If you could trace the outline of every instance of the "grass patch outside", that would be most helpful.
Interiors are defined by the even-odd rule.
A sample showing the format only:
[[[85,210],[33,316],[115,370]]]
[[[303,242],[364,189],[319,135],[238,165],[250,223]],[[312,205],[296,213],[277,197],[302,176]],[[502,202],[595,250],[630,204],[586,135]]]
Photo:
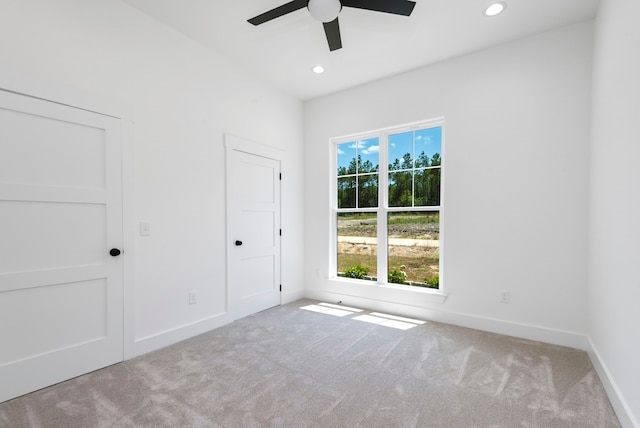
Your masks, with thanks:
[[[407,275],[407,281],[420,282],[426,282],[439,275],[439,260],[437,256],[425,258],[421,257],[393,256],[389,260],[389,270],[400,269],[404,266],[403,270]],[[377,256],[373,254],[358,254],[338,253],[338,272],[344,272],[349,269],[358,264],[362,265],[367,271],[369,277],[377,277]]]

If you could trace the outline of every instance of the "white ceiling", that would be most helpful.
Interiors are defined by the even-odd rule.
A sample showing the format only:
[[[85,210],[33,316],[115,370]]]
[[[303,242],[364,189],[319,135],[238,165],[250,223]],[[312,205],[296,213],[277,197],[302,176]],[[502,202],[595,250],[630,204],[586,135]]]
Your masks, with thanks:
[[[339,15],[343,49],[329,52],[322,24],[314,20],[305,8],[258,26],[249,25],[248,19],[289,1],[285,0],[123,0],[129,4],[252,71],[257,75],[288,93],[301,99],[309,99],[463,54],[574,23],[592,19],[596,14],[599,0],[505,0],[508,8],[500,16],[489,18],[484,16],[483,11],[493,0],[415,0],[417,4],[411,16],[406,17],[345,7]],[[320,76],[311,72],[312,67],[319,64],[328,70]]]

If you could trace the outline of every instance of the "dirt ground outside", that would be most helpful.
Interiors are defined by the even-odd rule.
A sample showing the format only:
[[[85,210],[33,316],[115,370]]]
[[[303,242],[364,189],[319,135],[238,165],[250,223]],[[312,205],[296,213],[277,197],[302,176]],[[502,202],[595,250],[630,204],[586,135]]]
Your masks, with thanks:
[[[406,223],[396,224],[392,223],[388,225],[388,238],[432,239],[439,239],[439,223]],[[340,218],[338,224],[338,235],[343,236],[352,236],[373,237],[377,237],[376,226],[377,221],[375,218],[365,219],[344,219]]]
[[[389,273],[395,270],[405,272],[407,283],[415,282],[421,285],[439,276],[439,212],[390,212],[388,216],[388,232],[389,244],[388,249],[389,257],[388,261]],[[363,266],[366,270],[368,276],[373,277],[377,276],[377,218],[375,213],[350,213],[338,216],[338,272],[343,272],[357,265]]]
[[[425,282],[434,277],[439,275],[439,248],[420,246],[394,246],[389,246],[389,270],[398,269],[406,272],[408,281]],[[356,244],[342,242],[338,244],[338,272],[343,272],[349,268],[359,263],[368,269],[369,275],[375,276],[377,269],[377,246],[368,244]]]

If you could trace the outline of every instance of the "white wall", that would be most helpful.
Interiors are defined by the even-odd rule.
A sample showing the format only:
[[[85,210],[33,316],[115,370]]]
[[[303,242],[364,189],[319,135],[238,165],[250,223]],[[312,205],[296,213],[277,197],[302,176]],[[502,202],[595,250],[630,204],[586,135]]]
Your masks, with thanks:
[[[283,283],[285,302],[303,294],[302,271],[302,182],[292,178],[302,176],[302,104],[252,77],[229,62],[119,1],[83,0],[1,0],[0,8],[0,70],[110,98],[131,107],[134,113],[133,166],[134,218],[127,226],[127,233],[135,234],[134,279],[134,305],[136,352],[143,352],[213,327],[225,321],[226,300],[224,132],[284,149],[283,175],[292,179],[283,181],[282,220],[285,233],[283,240]],[[152,235],[146,239],[137,235],[139,220],[150,222]],[[198,290],[198,304],[189,306],[187,297],[189,290]]]
[[[601,363],[600,374],[611,396],[621,399],[612,401],[621,420],[628,426],[640,427],[640,310],[640,167],[640,28],[640,3],[632,0],[603,0],[597,20],[594,68],[590,203],[589,242],[589,304],[588,309],[589,335],[596,360]]]
[[[427,318],[583,348],[586,329],[587,188],[588,176],[589,130],[593,26],[591,22],[571,26],[427,67],[314,100],[305,103],[305,278],[308,296],[365,305]],[[429,294],[405,293],[373,286],[353,285],[327,278],[330,249],[329,172],[330,138],[439,116],[445,116],[444,252],[443,289],[449,296],[443,304]],[[510,304],[500,304],[500,289],[512,292]]]

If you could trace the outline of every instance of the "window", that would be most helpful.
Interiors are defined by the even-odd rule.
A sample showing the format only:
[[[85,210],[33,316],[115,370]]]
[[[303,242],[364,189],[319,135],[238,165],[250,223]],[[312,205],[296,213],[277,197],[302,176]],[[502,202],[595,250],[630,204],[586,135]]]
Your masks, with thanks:
[[[443,120],[439,119],[333,140],[336,164],[333,217],[335,222],[335,276],[399,286],[413,286],[439,289],[440,285],[440,244]]]

